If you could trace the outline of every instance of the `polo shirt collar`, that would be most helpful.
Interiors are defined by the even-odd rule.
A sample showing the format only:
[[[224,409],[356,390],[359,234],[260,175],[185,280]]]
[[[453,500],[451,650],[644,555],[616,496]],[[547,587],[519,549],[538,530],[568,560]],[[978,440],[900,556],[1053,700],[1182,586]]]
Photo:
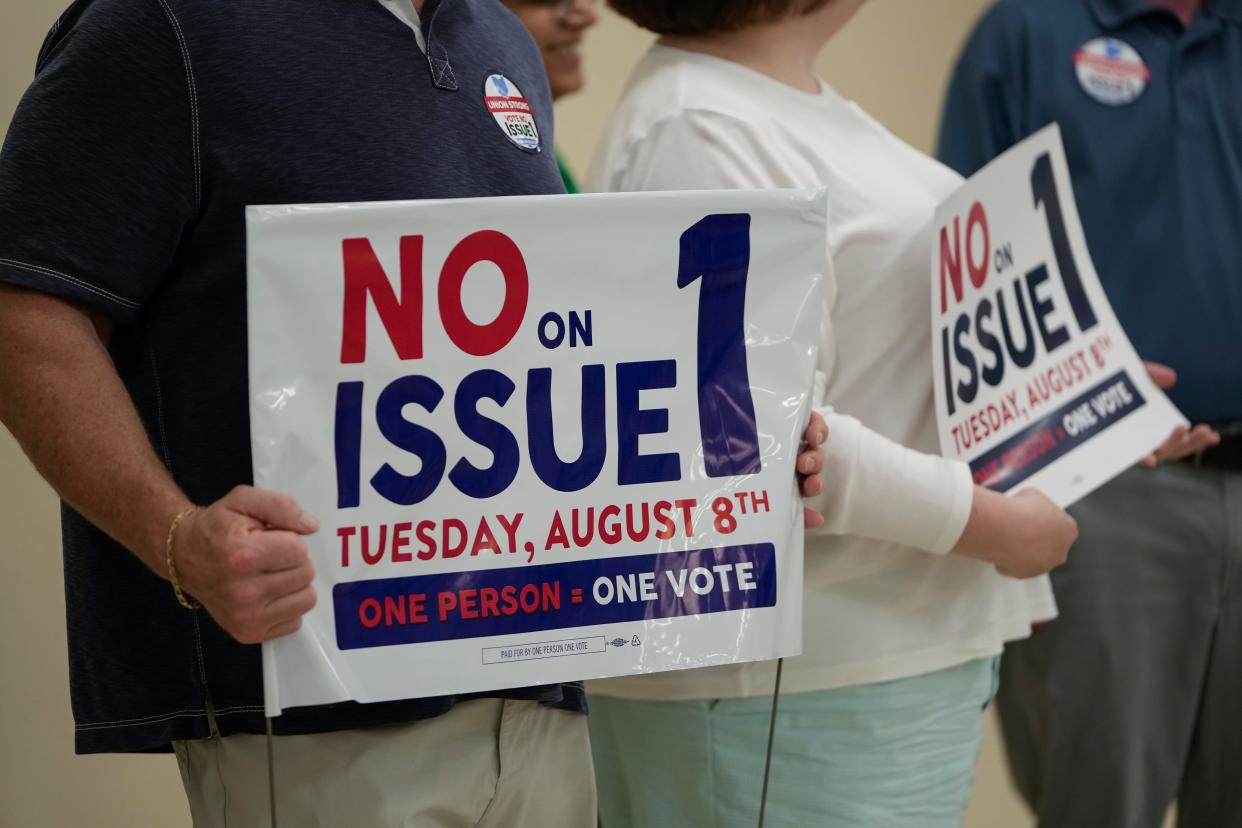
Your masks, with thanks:
[[[1151,0],[1089,0],[1089,5],[1104,28],[1115,29],[1154,10]],[[1242,23],[1242,0],[1208,0],[1207,6],[1215,15]]]

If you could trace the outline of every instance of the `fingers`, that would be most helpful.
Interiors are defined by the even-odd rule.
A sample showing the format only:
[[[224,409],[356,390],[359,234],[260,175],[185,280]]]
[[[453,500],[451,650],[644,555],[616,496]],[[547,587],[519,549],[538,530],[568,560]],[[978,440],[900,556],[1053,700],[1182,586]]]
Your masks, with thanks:
[[[264,636],[263,641],[270,641],[296,632],[302,626],[302,620],[300,617],[296,619],[282,623],[269,629]]]
[[[1152,381],[1162,390],[1167,390],[1171,388],[1176,384],[1177,378],[1176,372],[1170,367],[1159,363],[1151,362],[1145,362],[1144,364],[1148,374]]]
[[[202,602],[214,619],[238,641],[245,644],[259,643],[274,637],[273,631],[291,632],[303,613],[315,605],[314,570],[303,535],[318,529],[318,521],[305,513],[291,497],[242,485],[199,513],[189,516],[179,562],[184,585]]]
[[[797,472],[804,475],[810,475],[819,473],[822,469],[824,464],[824,456],[822,450],[817,448],[805,451],[799,454],[797,461]]]
[[[232,579],[247,579],[301,567],[309,563],[307,547],[301,536],[287,531],[268,530],[245,535],[227,554],[224,560],[227,576]]]
[[[824,525],[824,519],[822,515],[813,510],[804,508],[804,526],[808,529],[817,529]]]
[[[1201,424],[1192,429],[1190,436],[1193,443],[1198,451],[1219,445],[1221,438],[1219,433],[1214,430],[1209,426]]]
[[[798,455],[795,468],[799,478],[799,488],[803,497],[811,497],[819,494],[824,487],[820,474],[823,470],[825,461],[822,446],[828,435],[828,427],[822,416],[817,412],[812,411],[804,437],[805,450]]]
[[[311,586],[314,578],[314,567],[308,562],[303,566],[271,574],[264,578],[262,584],[263,593],[269,598],[268,605],[287,596],[295,594]]]
[[[314,589],[309,586],[296,592],[282,596],[268,603],[263,612],[268,625],[268,629],[282,625],[294,620],[298,620],[315,606],[317,602],[317,597]]]
[[[1175,427],[1169,436],[1154,452],[1158,461],[1168,461],[1180,457],[1180,452],[1185,444],[1189,429],[1181,425]]]
[[[823,490],[822,475],[816,474],[800,478],[799,485],[800,492],[802,497],[814,497],[820,494]]]
[[[1038,501],[1043,504],[1052,505],[1056,508],[1052,501],[1040,490],[1033,488],[1025,488],[1016,493],[1015,498],[1023,499],[1034,502]]]
[[[318,520],[302,510],[293,498],[287,495],[247,486],[239,486],[232,490],[226,497],[231,508],[258,521],[267,527],[305,534],[309,534],[318,530],[319,524]]]
[[[306,543],[300,535],[288,531],[268,530],[254,538],[255,545],[260,549],[258,572],[276,573],[309,565],[309,556]]]
[[[815,450],[827,440],[829,430],[826,422],[820,413],[813,410],[803,436],[803,446]]]
[[[1200,425],[1188,430],[1185,426],[1177,426],[1169,437],[1153,454],[1154,462],[1148,463],[1145,457],[1144,464],[1152,467],[1158,463],[1180,460],[1219,444],[1220,439],[1219,434],[1206,425]]]
[[[994,561],[1002,574],[1017,578],[1028,578],[1048,572],[1065,563],[1070,549],[1078,535],[1077,523],[1071,515],[1044,494],[1034,489],[1025,489],[1017,494],[1016,499],[1022,501],[1025,514],[1020,516],[1017,535],[1011,538],[1010,554]]]
[[[283,596],[267,604],[259,613],[255,614],[252,621],[229,631],[242,643],[251,644],[262,643],[292,633],[301,627],[303,616],[313,608],[317,601],[317,596],[310,586],[293,593]]]

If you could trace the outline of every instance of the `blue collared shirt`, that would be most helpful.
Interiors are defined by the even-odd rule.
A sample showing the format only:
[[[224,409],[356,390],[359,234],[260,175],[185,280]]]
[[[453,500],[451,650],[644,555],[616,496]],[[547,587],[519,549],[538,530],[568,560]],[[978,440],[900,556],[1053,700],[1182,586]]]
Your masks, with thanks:
[[[1174,366],[1180,378],[1171,398],[1193,422],[1242,420],[1242,0],[1213,0],[1188,24],[1146,0],[1001,0],[983,17],[961,56],[948,94],[940,140],[940,159],[967,176],[1015,143],[1055,120],[1061,126],[1090,251],[1110,301],[1141,357]]]

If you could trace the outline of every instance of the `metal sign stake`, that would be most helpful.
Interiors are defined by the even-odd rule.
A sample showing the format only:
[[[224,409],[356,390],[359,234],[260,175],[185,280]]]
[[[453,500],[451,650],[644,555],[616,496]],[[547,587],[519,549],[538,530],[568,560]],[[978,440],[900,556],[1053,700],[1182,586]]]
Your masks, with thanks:
[[[758,828],[764,828],[767,797],[768,793],[774,740],[783,664],[783,658],[778,659],[770,720],[769,731],[764,768],[764,772],[758,823]]]

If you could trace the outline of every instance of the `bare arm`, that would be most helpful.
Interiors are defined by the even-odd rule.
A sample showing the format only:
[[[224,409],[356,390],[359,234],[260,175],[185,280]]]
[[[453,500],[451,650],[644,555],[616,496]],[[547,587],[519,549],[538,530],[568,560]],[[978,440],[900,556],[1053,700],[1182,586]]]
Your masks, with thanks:
[[[0,284],[0,417],[40,473],[71,506],[136,554],[161,577],[167,577],[164,561],[164,536],[174,515],[191,505],[157,457],[104,345],[111,333],[111,323],[54,297]]]
[[[136,411],[105,347],[112,328],[107,320],[46,294],[0,284],[0,417],[37,469],[69,505],[136,555],[159,576],[168,579],[164,544],[173,517],[191,505],[156,455]],[[181,585],[199,600],[224,628],[243,642],[256,642],[292,631],[315,600],[310,584],[313,573],[301,535],[316,530],[317,523],[286,496],[241,487],[186,520],[178,531],[176,562]]]

